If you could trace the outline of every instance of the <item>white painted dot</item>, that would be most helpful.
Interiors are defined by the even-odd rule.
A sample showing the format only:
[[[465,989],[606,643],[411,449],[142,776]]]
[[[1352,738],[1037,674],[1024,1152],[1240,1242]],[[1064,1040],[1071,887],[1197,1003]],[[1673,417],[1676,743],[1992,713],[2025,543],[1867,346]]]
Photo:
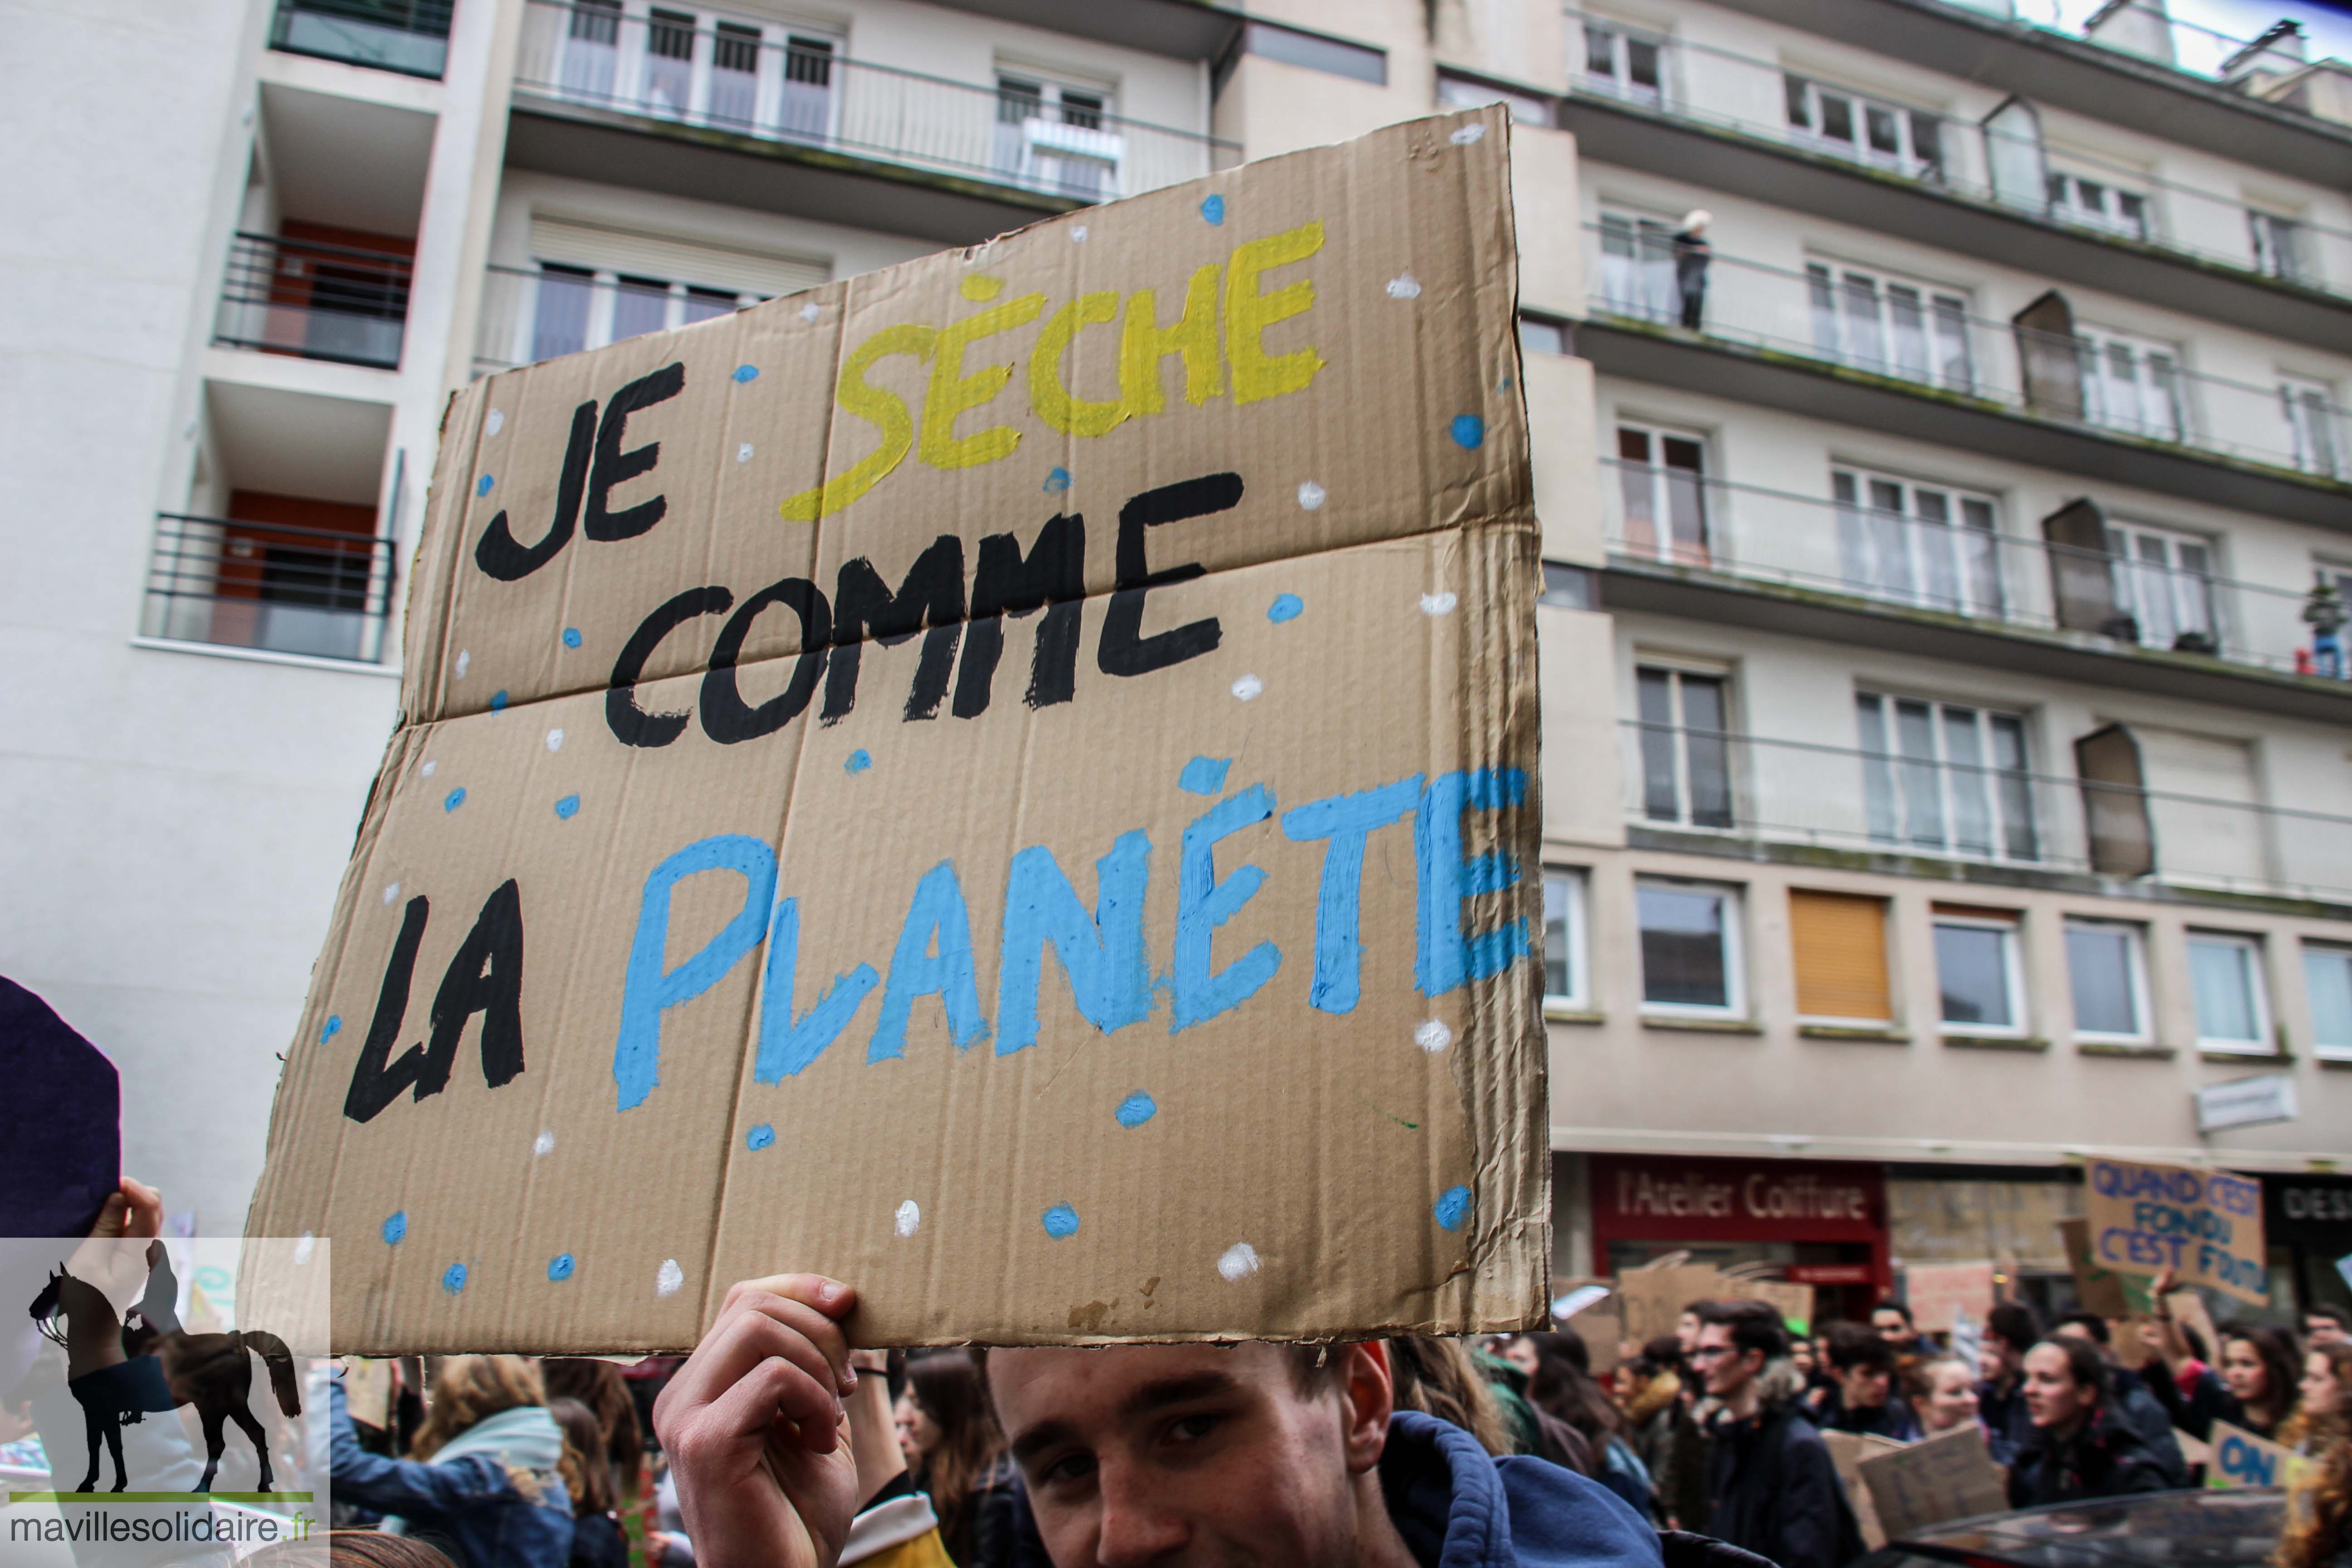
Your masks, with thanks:
[[[457,678],[462,679],[467,675],[470,663],[470,650],[461,649],[455,665],[455,673]]]
[[[1486,127],[1482,123],[1473,123],[1456,130],[1451,134],[1450,141],[1456,145],[1470,145],[1481,140],[1486,132]]]
[[[502,410],[492,408],[487,415],[484,425],[484,437],[497,437],[506,420]]]
[[[560,751],[564,742],[564,731],[559,727],[549,730],[545,741],[546,748],[551,752]]]
[[[1070,237],[1073,243],[1084,243],[1088,237],[1088,229],[1087,226],[1082,224],[1072,226]]]
[[[677,1258],[664,1260],[657,1272],[655,1287],[657,1296],[666,1297],[677,1294],[684,1286],[684,1273]]]
[[[1230,689],[1234,697],[1244,702],[1254,700],[1261,694],[1264,689],[1264,682],[1253,673],[1245,673],[1232,683]]]
[[[909,1237],[915,1235],[919,1228],[921,1218],[919,1205],[910,1198],[898,1205],[895,1215],[895,1233],[901,1237]]]
[[[803,305],[798,313],[803,321],[814,322],[820,315],[820,310],[816,302],[811,301]]]
[[[298,1267],[305,1266],[310,1261],[315,1250],[316,1239],[314,1233],[306,1230],[298,1239],[294,1247],[293,1261]]]
[[[1449,615],[1457,605],[1457,595],[1450,590],[1434,594],[1423,594],[1420,599],[1420,608],[1424,615],[1434,617]]]
[[[426,760],[422,763],[419,771],[422,777],[430,777],[436,771],[437,763],[432,760]]]
[[[1416,1045],[1425,1051],[1433,1054],[1444,1051],[1452,1043],[1454,1037],[1451,1028],[1440,1019],[1431,1018],[1423,1021],[1416,1026],[1413,1037]]]
[[[750,461],[753,456],[754,448],[752,444],[749,442],[743,442],[739,445],[736,459],[740,464]]]
[[[1237,1282],[1259,1272],[1262,1267],[1262,1260],[1252,1246],[1246,1243],[1237,1243],[1221,1254],[1217,1261],[1218,1273],[1228,1282]]]
[[[1326,500],[1327,493],[1323,487],[1312,480],[1301,482],[1297,489],[1297,501],[1301,508],[1311,511],[1319,509]]]
[[[1412,300],[1422,293],[1422,285],[1408,270],[1391,280],[1386,284],[1386,292],[1390,298],[1401,300]]]
[[[544,1156],[551,1152],[555,1145],[555,1137],[551,1129],[544,1129],[536,1137],[532,1145],[532,1151],[535,1156]]]

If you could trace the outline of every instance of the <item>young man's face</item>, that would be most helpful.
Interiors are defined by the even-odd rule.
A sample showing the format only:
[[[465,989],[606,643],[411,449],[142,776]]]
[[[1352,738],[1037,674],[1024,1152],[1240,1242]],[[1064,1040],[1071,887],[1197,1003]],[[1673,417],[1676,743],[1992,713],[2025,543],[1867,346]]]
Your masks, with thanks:
[[[2305,1319],[2305,1333],[2307,1345],[2314,1348],[2347,1342],[2352,1337],[2333,1317],[2322,1314],[2310,1314]]]
[[[1240,1345],[1003,1350],[991,1352],[987,1370],[995,1409],[1027,1487],[1038,1527],[1052,1559],[1063,1568],[1140,1564],[1210,1568],[1255,1563],[1350,1568],[1360,1559],[1360,1479],[1375,1468],[1385,1444],[1391,1394],[1383,1349],[1374,1344],[1334,1349],[1334,1364],[1312,1390],[1301,1390],[1286,1347],[1247,1342]]]
[[[1705,1324],[1698,1331],[1697,1342],[1691,1354],[1692,1363],[1703,1378],[1706,1394],[1720,1399],[1731,1396],[1751,1381],[1760,1367],[1760,1352],[1741,1351],[1732,1344],[1732,1328],[1726,1324]]]
[[[1697,1344],[1701,1325],[1696,1312],[1685,1310],[1678,1318],[1676,1338],[1684,1355],[1687,1358]]]
[[[1880,1338],[1894,1342],[1906,1342],[1916,1336],[1900,1311],[1890,1309],[1878,1309],[1873,1312],[1872,1326]]]
[[[1885,1405],[1889,1395],[1891,1377],[1888,1369],[1864,1364],[1837,1370],[1836,1374],[1843,1405],[1848,1408],[1875,1408]]]
[[[2044,1344],[2034,1347],[2025,1356],[2023,1391],[2032,1424],[2038,1428],[2070,1428],[2088,1413],[2089,1403],[2084,1391],[2074,1381],[2068,1356],[2059,1347]]]

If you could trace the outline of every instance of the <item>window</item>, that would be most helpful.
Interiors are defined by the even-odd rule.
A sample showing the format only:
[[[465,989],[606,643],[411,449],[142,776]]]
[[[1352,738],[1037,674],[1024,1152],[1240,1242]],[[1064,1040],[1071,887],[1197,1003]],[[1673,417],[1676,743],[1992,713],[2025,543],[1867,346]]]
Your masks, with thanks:
[[[2192,931],[2188,936],[2189,966],[2200,1049],[2268,1055],[2273,1048],[2261,974],[2262,949],[2258,938],[2232,934]]]
[[[762,293],[677,284],[657,277],[607,271],[543,261],[539,264],[536,299],[530,339],[533,362],[723,315],[766,296]]]
[[[2099,328],[2079,328],[2085,416],[2092,423],[2168,440],[2184,439],[2185,423],[2179,382],[2179,361],[2177,348],[2131,338]]]
[[[1643,667],[1636,669],[1645,816],[1651,821],[1712,828],[1729,828],[1733,823],[1726,679],[1669,668]]]
[[[1736,895],[1728,889],[1683,882],[1641,880],[1636,889],[1645,1010],[1679,1015],[1730,1016],[1743,1014],[1745,1006]]]
[[[2061,220],[2141,240],[2147,238],[2147,209],[2145,196],[2119,189],[2106,183],[2053,171],[2047,176],[2052,216]]]
[[[1784,76],[1785,110],[1792,141],[1888,168],[1916,178],[1941,179],[1943,168],[1939,117],[1924,110],[1904,109],[1793,75]]]
[[[1553,122],[1549,106],[1546,100],[1440,72],[1437,81],[1437,98],[1441,106],[1450,109],[1466,109],[1498,103],[1506,107],[1514,124],[1549,126]]]
[[[1814,345],[1822,357],[1868,371],[1966,391],[1973,388],[1966,299],[1958,294],[1852,268],[1816,262],[1806,266]]]
[[[1587,20],[1582,26],[1580,80],[1585,89],[1654,105],[1663,100],[1663,41],[1613,25]]]
[[[560,75],[562,88],[569,94],[594,100],[611,99],[615,84],[622,10],[620,0],[576,0],[570,13]]]
[[[1617,469],[1622,513],[1622,547],[1628,553],[1688,564],[1706,564],[1710,558],[1702,443],[1698,437],[1642,426],[1621,424],[1617,433]]]
[[[2255,268],[2263,274],[2287,281],[2311,282],[2305,226],[2300,221],[2251,209],[2248,215]]]
[[[2208,540],[2139,524],[2116,522],[2106,527],[2115,597],[2119,613],[2134,617],[2140,644],[2168,649],[2183,644],[2210,651],[2218,648],[2212,595],[2212,547]]]
[[[709,111],[713,121],[739,127],[751,126],[757,109],[761,38],[760,28],[738,23],[718,22],[715,28]]]
[[[1123,137],[1103,127],[1110,108],[1109,95],[1101,89],[1081,89],[1016,75],[999,75],[995,153],[995,169],[1015,180],[1086,201],[1105,199],[1116,192],[1118,168],[1123,154]]]
[[[1885,1024],[1892,1019],[1885,931],[1885,901],[1874,897],[1793,889],[1790,893],[1790,917],[1799,1016],[1826,1020]]]
[[[1584,1011],[1591,1005],[1586,969],[1585,942],[1585,875],[1580,870],[1548,869],[1544,875],[1544,1004],[1547,1011]]]
[[[1681,320],[1681,295],[1677,280],[1673,224],[1663,219],[1619,212],[1603,212],[1601,218],[1601,279],[1605,306],[1612,313],[1672,323]]]
[[[537,290],[531,349],[531,363],[579,352],[588,346],[589,315],[594,297],[594,275],[590,269],[541,262]]]
[[[1565,355],[1572,352],[1572,339],[1570,327],[1561,321],[1522,314],[1519,319],[1519,340],[1523,354]]]
[[[1990,498],[1864,472],[1837,469],[1831,475],[1838,518],[1843,580],[1848,584],[1877,596],[1979,616],[2000,616],[2002,599],[1994,506]]]
[[[832,40],[794,34],[787,36],[779,110],[780,129],[788,136],[823,139],[831,133],[833,122],[833,88],[835,46]]]
[[[1387,84],[1386,56],[1380,49],[1260,21],[1250,21],[1244,24],[1243,48],[1246,53],[1298,67],[1380,85]]]
[[[2304,948],[2305,973],[2313,1023],[2315,1049],[2318,1056],[2338,1059],[2352,1059],[2352,948],[2306,943]]]
[[[2294,465],[2302,470],[2331,477],[2340,475],[2342,448],[2333,388],[2324,384],[2291,377],[2281,378],[2281,399],[2290,432]]]
[[[655,7],[649,11],[646,47],[646,105],[656,112],[682,116],[689,110],[693,81],[697,16],[691,12],[683,13]]]
[[[2030,862],[2038,856],[2022,718],[1952,704],[1864,693],[1857,699],[1870,832],[1875,840],[1965,855]]]
[[[2075,1035],[2080,1038],[2123,1043],[2146,1042],[2149,1037],[2143,931],[2137,925],[2117,922],[2069,921],[2064,929]]]
[[[2022,1036],[2025,1014],[2016,917],[1995,911],[1978,911],[1938,905],[1934,914],[1934,934],[1942,1023],[1947,1033]]]

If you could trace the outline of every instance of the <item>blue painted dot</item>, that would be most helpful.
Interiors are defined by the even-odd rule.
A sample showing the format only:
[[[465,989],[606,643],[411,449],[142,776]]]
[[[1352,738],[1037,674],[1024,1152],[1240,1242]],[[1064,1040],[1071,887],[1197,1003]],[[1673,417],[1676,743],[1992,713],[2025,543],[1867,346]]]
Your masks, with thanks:
[[[1222,225],[1225,216],[1225,205],[1222,195],[1211,195],[1201,203],[1200,211],[1204,220],[1213,225]]]
[[[478,478],[477,491],[478,496],[487,496],[494,487],[495,481],[493,475],[486,473]]]
[[[576,1269],[576,1261],[573,1255],[567,1252],[555,1256],[550,1262],[548,1268],[548,1278],[552,1283],[571,1279]]]
[[[1066,469],[1057,466],[1050,471],[1044,483],[1043,489],[1048,493],[1056,493],[1068,490],[1073,483],[1072,477]]]
[[[739,364],[732,374],[732,379],[740,384],[746,384],[757,378],[761,373],[757,366],[748,363]]]
[[[562,642],[567,649],[577,649],[583,645],[583,636],[577,627],[566,627],[562,634]]]
[[[852,774],[856,774],[867,770],[871,765],[871,759],[869,754],[865,749],[861,748],[853,752],[845,762],[845,771]]]
[[[554,811],[560,819],[568,820],[576,815],[581,804],[580,795],[573,794],[561,798],[555,803]]]
[[[1276,596],[1269,606],[1267,616],[1270,621],[1278,624],[1294,619],[1303,612],[1303,600],[1296,595],[1286,593]]]
[[[1450,433],[1456,444],[1466,449],[1475,450],[1483,444],[1485,430],[1483,417],[1473,415],[1460,415],[1451,421]]]
[[[453,811],[462,805],[466,797],[466,791],[462,786],[449,791],[443,803],[445,811]]]
[[[408,1225],[408,1217],[404,1210],[393,1214],[382,1225],[381,1235],[387,1245],[397,1245],[404,1238]]]
[[[321,1028],[320,1038],[322,1044],[331,1039],[342,1028],[342,1022],[339,1015],[328,1016]]]
[[[1469,1217],[1474,1195],[1468,1187],[1457,1184],[1445,1190],[1440,1196],[1433,1208],[1433,1215],[1440,1226],[1448,1232],[1458,1231]]]
[[[1041,1217],[1044,1227],[1049,1235],[1057,1239],[1067,1237],[1079,1228],[1079,1218],[1076,1211],[1067,1204],[1057,1204],[1045,1210]]]
[[[746,1139],[747,1149],[757,1151],[770,1147],[775,1142],[775,1132],[772,1124],[761,1123],[749,1130]]]
[[[1180,775],[1179,787],[1186,792],[1202,795],[1214,795],[1222,792],[1231,760],[1197,756],[1186,763]]]
[[[493,694],[489,702],[489,710],[494,713],[500,711],[510,703],[510,694],[505,689],[501,689]]]
[[[442,1276],[441,1284],[445,1291],[453,1295],[462,1291],[467,1282],[467,1271],[466,1265],[461,1262],[452,1264]]]
[[[1130,1129],[1142,1125],[1156,1114],[1158,1107],[1150,1094],[1138,1090],[1125,1099],[1118,1107],[1114,1117],[1122,1127]]]

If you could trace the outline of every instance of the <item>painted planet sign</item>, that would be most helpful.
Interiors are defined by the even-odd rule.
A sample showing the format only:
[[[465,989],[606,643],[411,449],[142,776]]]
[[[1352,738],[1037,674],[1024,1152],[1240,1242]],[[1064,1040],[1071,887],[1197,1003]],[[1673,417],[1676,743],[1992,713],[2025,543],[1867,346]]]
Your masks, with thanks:
[[[1533,606],[1538,567],[1518,373],[1505,118],[1492,110],[1414,123],[1070,217],[701,323],[476,382],[448,411],[412,591],[402,707],[279,1089],[253,1233],[339,1237],[337,1348],[369,1354],[465,1349],[620,1352],[689,1346],[733,1279],[804,1268],[856,1283],[866,1343],[1461,1332],[1542,1321],[1548,1258]]]

